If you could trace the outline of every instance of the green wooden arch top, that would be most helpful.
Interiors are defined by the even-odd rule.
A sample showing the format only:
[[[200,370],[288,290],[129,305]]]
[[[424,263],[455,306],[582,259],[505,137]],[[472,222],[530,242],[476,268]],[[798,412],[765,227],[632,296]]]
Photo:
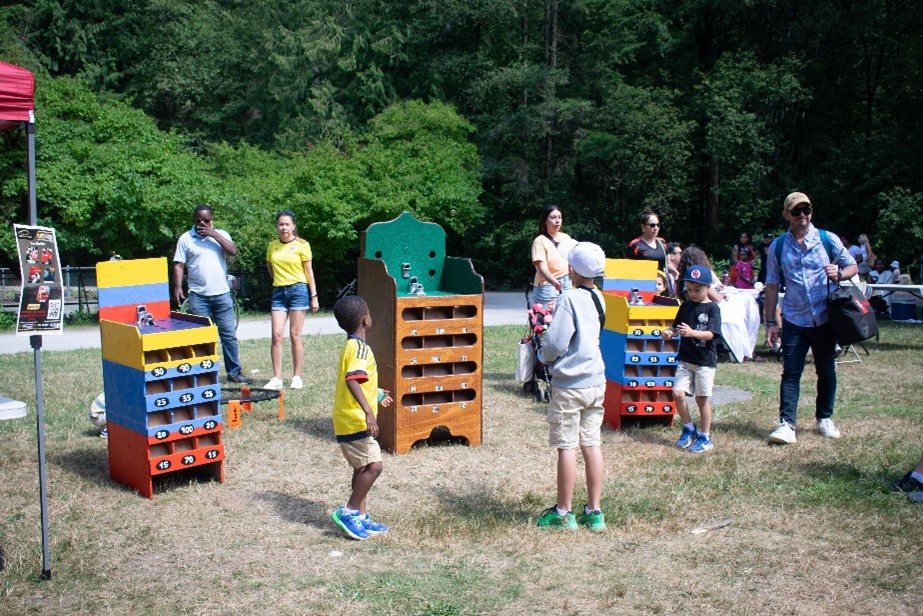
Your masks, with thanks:
[[[396,218],[388,222],[373,223],[363,232],[360,251],[363,258],[383,261],[389,275],[395,278],[398,296],[413,295],[411,285],[413,280],[423,285],[423,292],[427,295],[483,294],[483,278],[474,271],[470,259],[446,256],[446,233],[439,224],[420,221],[408,212],[404,212]]]

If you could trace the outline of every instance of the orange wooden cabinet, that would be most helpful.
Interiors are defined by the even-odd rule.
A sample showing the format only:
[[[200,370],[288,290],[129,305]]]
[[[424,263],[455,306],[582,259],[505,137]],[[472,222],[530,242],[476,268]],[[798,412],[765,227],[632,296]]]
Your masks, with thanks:
[[[394,404],[379,409],[380,443],[385,450],[395,453],[407,453],[414,444],[428,439],[436,433],[466,441],[471,446],[482,442],[483,328],[483,279],[473,271],[470,260],[444,257],[444,230],[432,223],[423,223],[405,214],[394,221],[373,225],[363,235],[363,253],[371,257],[359,259],[358,291],[369,305],[373,323],[368,338],[378,365],[380,387],[391,392]],[[422,280],[424,296],[413,292],[410,279]],[[398,271],[398,277],[391,276],[390,270]]]

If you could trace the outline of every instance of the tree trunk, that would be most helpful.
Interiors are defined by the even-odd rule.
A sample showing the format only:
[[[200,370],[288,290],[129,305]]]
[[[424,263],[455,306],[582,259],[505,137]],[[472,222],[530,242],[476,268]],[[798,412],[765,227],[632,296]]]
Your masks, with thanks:
[[[558,0],[546,0],[545,29],[545,39],[544,43],[545,61],[550,75],[555,71],[557,64],[558,16]],[[554,112],[549,110],[549,116],[545,127],[544,152],[544,178],[549,180],[552,174],[554,146],[553,139],[553,132],[555,123]],[[546,94],[544,102],[550,109],[556,94],[553,79],[549,79],[546,85]]]

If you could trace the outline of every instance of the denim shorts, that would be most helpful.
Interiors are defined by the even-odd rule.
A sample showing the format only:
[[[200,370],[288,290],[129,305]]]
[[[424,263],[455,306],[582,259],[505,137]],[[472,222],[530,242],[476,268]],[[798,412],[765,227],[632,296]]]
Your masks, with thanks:
[[[274,287],[272,296],[271,311],[289,311],[300,310],[307,311],[310,307],[308,288],[307,283],[296,283],[291,285]]]

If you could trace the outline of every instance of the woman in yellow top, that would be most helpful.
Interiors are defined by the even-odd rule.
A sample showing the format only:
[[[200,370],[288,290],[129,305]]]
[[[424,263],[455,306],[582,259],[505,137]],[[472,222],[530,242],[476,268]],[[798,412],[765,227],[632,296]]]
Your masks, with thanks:
[[[277,213],[276,220],[278,239],[270,242],[267,250],[266,263],[273,286],[271,313],[272,336],[271,353],[273,377],[264,387],[279,390],[283,389],[282,370],[282,352],[285,323],[289,320],[289,334],[292,346],[293,374],[290,385],[292,389],[303,389],[301,374],[303,362],[303,347],[301,335],[308,308],[315,314],[319,307],[315,280],[312,264],[312,253],[309,243],[296,235],[294,213],[285,209]]]
[[[563,290],[572,287],[568,272],[567,255],[576,242],[561,230],[563,219],[561,211],[556,205],[545,206],[539,218],[538,234],[533,242],[531,252],[532,262],[536,269],[530,301],[531,305],[537,303],[547,308]]]

